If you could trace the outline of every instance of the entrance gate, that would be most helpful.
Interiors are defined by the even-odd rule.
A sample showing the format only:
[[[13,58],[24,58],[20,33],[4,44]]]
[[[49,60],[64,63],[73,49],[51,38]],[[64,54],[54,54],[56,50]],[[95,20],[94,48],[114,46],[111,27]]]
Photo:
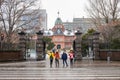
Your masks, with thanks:
[[[25,60],[29,59],[27,58],[31,56],[28,56],[32,54],[29,54],[28,48],[29,49],[27,46],[30,45],[31,42],[35,42],[34,43],[35,48],[33,49],[35,49],[34,54],[35,56],[36,54],[36,58],[34,59],[38,60],[42,60],[45,59],[45,42],[43,40],[43,33],[40,31],[36,33],[37,35],[37,39],[35,40],[33,40],[28,37],[26,37],[26,33],[22,31],[23,32],[18,33],[19,35],[19,48],[21,51],[21,55],[23,56],[24,60]],[[28,42],[29,40],[29,44]],[[32,43],[32,45],[33,45],[33,44]]]

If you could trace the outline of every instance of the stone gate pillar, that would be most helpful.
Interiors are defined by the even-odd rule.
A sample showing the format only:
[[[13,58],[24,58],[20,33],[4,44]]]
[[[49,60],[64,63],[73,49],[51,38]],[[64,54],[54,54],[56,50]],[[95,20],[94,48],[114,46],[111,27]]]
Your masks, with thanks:
[[[78,31],[75,33],[76,37],[76,38],[73,43],[73,48],[75,52],[75,59],[77,60],[81,60],[82,59],[81,46],[81,40],[82,42],[81,34],[83,34],[79,31]]]
[[[44,50],[43,52],[44,48],[43,35],[44,34],[40,31],[36,33],[37,35],[36,47],[37,59],[38,60],[43,60],[44,58]]]
[[[25,37],[26,33],[22,31],[19,33],[18,32],[19,36],[19,49],[21,50],[21,54],[23,57],[23,59],[26,59],[26,35]]]
[[[93,59],[97,60],[100,59],[99,52],[99,37],[100,33],[98,32],[94,32],[93,35]]]

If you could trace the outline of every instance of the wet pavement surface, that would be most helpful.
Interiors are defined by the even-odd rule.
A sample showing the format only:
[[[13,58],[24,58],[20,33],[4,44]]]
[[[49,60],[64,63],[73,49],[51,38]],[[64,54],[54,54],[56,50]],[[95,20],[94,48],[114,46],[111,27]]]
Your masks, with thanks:
[[[63,67],[62,62],[62,60],[60,60],[60,66],[56,68],[54,62],[52,68],[50,68],[49,62],[48,58],[47,60],[39,61],[32,61],[18,62],[0,63],[0,80],[120,80],[120,61],[114,61],[110,62],[104,61],[96,61],[88,60],[76,61],[73,66]],[[68,62],[69,64],[69,59]]]

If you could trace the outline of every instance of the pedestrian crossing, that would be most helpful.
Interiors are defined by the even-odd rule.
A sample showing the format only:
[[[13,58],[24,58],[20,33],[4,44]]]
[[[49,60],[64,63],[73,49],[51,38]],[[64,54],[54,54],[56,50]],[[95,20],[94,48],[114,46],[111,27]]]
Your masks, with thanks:
[[[89,67],[67,67],[63,68],[62,65],[62,60],[61,62],[60,60],[61,64],[59,68],[56,68],[54,65],[54,63],[52,68],[49,67],[49,60],[45,60],[47,61],[32,61],[16,63],[8,63],[0,64],[0,80],[120,80],[120,67],[91,67],[87,66]]]
[[[120,75],[117,75],[120,74],[120,72],[118,72],[118,74],[116,73],[117,71],[116,72],[108,71],[104,71],[104,68],[103,70],[99,70],[92,68],[93,69],[89,68],[71,68],[73,69],[69,68],[34,68],[36,67],[31,68],[27,67],[29,68],[1,68],[0,71],[0,80],[50,80],[48,79],[57,80],[82,80],[80,79],[89,80],[105,80],[103,79],[110,80],[118,80],[120,79]],[[111,69],[112,71],[112,68]],[[108,73],[109,72],[109,75]]]

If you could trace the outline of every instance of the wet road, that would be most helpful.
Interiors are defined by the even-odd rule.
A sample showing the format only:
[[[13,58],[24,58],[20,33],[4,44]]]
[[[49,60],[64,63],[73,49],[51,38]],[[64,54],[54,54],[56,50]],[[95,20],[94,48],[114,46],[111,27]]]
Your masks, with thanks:
[[[105,61],[92,61],[88,60],[76,62],[75,63],[73,67],[68,66],[63,68],[62,65],[62,61],[60,61],[60,67],[58,68],[57,69],[54,65],[54,63],[52,68],[49,67],[49,60],[46,60],[42,61],[31,61],[21,62],[5,63],[0,63],[0,80],[120,80],[120,62],[114,62],[108,63]]]

